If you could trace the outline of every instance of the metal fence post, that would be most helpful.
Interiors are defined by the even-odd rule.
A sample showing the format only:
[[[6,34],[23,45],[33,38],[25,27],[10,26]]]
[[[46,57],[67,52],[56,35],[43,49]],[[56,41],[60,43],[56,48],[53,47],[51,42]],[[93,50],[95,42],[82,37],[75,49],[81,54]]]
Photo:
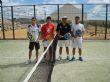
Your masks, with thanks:
[[[82,25],[84,22],[84,18],[83,20],[84,14],[84,4],[82,4]]]
[[[34,4],[33,8],[34,6],[34,17],[36,17],[36,13],[35,8],[36,6]]]
[[[106,4],[106,17],[105,28],[105,41],[107,38],[107,29],[108,25],[107,27],[108,22],[107,19],[108,15],[107,17],[108,9],[108,4]]]
[[[5,40],[5,36],[4,27],[4,21],[3,14],[3,10],[2,1],[0,0],[1,6],[1,15],[2,25],[3,37],[4,41]]]
[[[11,12],[12,18],[12,22],[13,34],[13,39],[15,39],[15,34],[14,23],[13,12],[13,6],[11,6]]]
[[[58,24],[60,19],[59,16],[59,3],[58,5]]]

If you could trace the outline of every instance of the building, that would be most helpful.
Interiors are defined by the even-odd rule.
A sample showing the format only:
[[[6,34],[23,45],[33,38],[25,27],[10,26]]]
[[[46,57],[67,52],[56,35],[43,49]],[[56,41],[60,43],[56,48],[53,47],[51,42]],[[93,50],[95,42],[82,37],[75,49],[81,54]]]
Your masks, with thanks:
[[[69,4],[65,4],[67,5],[61,5],[63,6],[59,8],[59,14],[60,20],[63,16],[67,16],[69,20],[75,21],[74,20],[75,16],[80,16],[81,20],[82,19],[82,8],[78,8],[73,5]],[[51,14],[53,20],[58,20],[58,10],[57,10]],[[83,16],[84,16],[84,20],[88,19],[87,18],[87,13],[83,13],[85,14]],[[80,6],[80,5],[79,4],[79,6]]]

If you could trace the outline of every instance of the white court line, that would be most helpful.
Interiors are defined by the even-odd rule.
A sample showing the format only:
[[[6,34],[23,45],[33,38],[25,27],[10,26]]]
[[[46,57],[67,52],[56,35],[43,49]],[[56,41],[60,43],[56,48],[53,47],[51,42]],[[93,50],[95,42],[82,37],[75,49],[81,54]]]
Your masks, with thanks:
[[[53,43],[53,39],[47,48],[44,52],[43,54],[35,65],[27,76],[25,80],[22,82],[28,82],[31,76],[36,69],[36,68],[39,64],[46,53],[48,49],[51,45]]]

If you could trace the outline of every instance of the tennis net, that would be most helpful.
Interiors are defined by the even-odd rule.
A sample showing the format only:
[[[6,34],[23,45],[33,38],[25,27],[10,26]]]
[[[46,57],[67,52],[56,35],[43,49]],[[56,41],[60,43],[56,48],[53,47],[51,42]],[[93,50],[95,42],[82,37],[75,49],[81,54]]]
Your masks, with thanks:
[[[47,48],[39,59],[38,61],[29,73],[23,82],[51,82],[51,76],[55,61],[55,57],[57,42],[57,37],[55,37],[55,39],[51,41]],[[46,57],[46,61],[44,62],[42,62],[44,58],[44,55]]]

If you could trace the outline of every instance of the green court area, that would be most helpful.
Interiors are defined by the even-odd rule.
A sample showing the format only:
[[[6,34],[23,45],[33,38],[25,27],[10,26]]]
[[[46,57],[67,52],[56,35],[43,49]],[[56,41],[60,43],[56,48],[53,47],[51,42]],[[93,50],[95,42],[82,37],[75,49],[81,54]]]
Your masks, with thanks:
[[[29,45],[28,41],[24,40],[17,40],[19,41],[13,40],[1,40],[0,43],[0,82],[22,82],[30,71],[35,64],[34,61],[32,64],[28,65],[25,64],[26,60],[27,62],[28,56],[28,45]],[[33,62],[35,58],[35,53],[33,50],[33,54],[32,58]],[[40,49],[40,53],[42,52]]]
[[[53,71],[52,75],[51,82],[110,82],[109,77],[110,79],[110,41],[99,41],[101,40],[96,41],[92,40],[94,41],[84,41],[83,48],[83,53],[84,61],[82,62],[78,61],[78,60],[71,62],[63,60],[61,61],[56,61]],[[27,75],[35,64],[33,63],[29,65],[25,65],[25,62],[28,58],[28,41],[26,40],[0,40],[0,82],[22,82]],[[63,49],[63,59],[65,59],[66,55],[65,49]],[[42,54],[43,53],[42,44],[41,45],[40,54]],[[33,55],[32,60],[34,60],[35,56],[35,52],[33,52]],[[56,55],[58,58],[58,50],[59,48],[57,47]],[[78,53],[76,53],[76,58],[78,58]],[[71,48],[70,46],[70,50],[71,52]],[[69,54],[72,55],[72,53]]]
[[[110,41],[84,41],[83,54],[84,60],[85,61],[81,62],[77,60],[72,62],[68,62],[64,60],[60,61],[57,61],[55,67],[54,66],[52,77],[51,82],[110,82]],[[63,57],[64,59],[66,55],[65,54],[65,50],[63,53],[64,56]],[[78,53],[76,53],[76,58],[78,58]]]

